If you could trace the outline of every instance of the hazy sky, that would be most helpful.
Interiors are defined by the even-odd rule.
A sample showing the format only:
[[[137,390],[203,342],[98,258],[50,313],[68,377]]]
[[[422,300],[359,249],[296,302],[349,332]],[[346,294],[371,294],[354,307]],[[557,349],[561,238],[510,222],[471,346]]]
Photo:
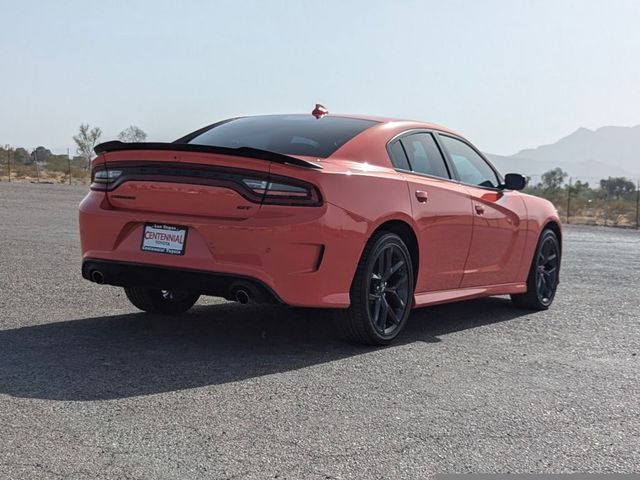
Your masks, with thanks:
[[[592,0],[326,1],[113,1],[52,1],[0,0],[0,143],[32,147],[41,144],[57,150],[73,145],[71,138],[81,121],[102,127],[105,140],[115,137],[120,130],[134,123],[148,132],[150,140],[169,140],[221,118],[245,114],[311,111],[315,102],[322,102],[331,112],[372,114],[426,120],[444,124],[464,133],[483,150],[507,155],[525,147],[554,141],[581,126],[593,128],[608,124],[633,126],[640,123],[640,0]]]

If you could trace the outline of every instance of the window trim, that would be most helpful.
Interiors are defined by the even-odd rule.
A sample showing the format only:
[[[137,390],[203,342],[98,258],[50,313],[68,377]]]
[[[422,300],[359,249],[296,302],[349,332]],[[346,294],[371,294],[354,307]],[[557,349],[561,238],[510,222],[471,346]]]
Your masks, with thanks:
[[[400,172],[427,178],[458,183],[460,183],[455,177],[448,157],[443,150],[442,146],[437,136],[437,130],[418,128],[404,131],[393,136],[385,145],[389,159],[394,170]],[[410,136],[419,133],[424,133],[431,134],[444,162],[449,178],[442,177],[420,172],[414,170],[409,157],[403,144],[400,143],[411,170],[397,168],[393,162],[393,157],[391,153],[391,146],[394,142],[399,141],[404,137]]]
[[[387,141],[386,146],[387,153],[391,164],[394,170],[402,173],[439,180],[496,192],[505,192],[501,186],[504,182],[504,178],[492,163],[472,144],[464,138],[449,132],[445,132],[437,129],[421,128],[414,128],[397,134]],[[446,165],[449,172],[450,178],[439,177],[410,170],[396,168],[394,164],[390,149],[390,144],[404,137],[416,133],[428,133],[432,134],[440,151],[443,156]],[[460,180],[460,176],[453,163],[448,152],[441,141],[440,136],[447,136],[460,141],[466,144],[481,157],[496,175],[500,184],[498,187],[489,187],[467,183]],[[410,166],[411,163],[405,150],[405,155]]]

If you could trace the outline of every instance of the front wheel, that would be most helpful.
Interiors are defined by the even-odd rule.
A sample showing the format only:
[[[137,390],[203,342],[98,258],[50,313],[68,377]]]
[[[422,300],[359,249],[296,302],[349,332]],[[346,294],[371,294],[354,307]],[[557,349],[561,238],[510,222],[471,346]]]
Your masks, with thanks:
[[[536,310],[547,310],[553,301],[559,281],[560,262],[561,258],[560,245],[559,241],[555,233],[549,229],[545,229],[542,233],[539,239],[531,266],[527,281],[527,293],[521,294],[511,295],[511,299],[517,307]]]
[[[141,310],[151,313],[155,313],[169,315],[177,315],[185,312],[191,308],[199,298],[198,294],[188,292],[152,289],[139,287],[125,287],[124,289],[127,297],[132,304]]]
[[[406,324],[412,307],[414,284],[413,269],[410,255],[406,246],[400,237],[393,233],[383,231],[375,234],[368,242],[358,265],[350,293],[351,305],[348,309],[336,311],[337,326],[350,341],[369,345],[387,345],[398,336]]]

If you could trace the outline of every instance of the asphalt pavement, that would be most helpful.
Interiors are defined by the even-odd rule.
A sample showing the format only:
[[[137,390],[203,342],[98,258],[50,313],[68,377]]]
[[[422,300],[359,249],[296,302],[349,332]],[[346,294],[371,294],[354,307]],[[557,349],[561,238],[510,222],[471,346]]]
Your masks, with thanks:
[[[340,479],[424,478],[437,473],[503,473],[638,472],[640,468],[640,233],[634,230],[565,226],[565,250],[560,287],[553,307],[548,312],[534,313],[514,309],[507,298],[491,298],[414,311],[405,334],[393,346],[375,349],[349,345],[336,338],[327,312],[281,307],[254,307],[206,299],[177,320],[137,312],[118,288],[93,284],[81,279],[77,209],[86,187],[1,183],[0,194],[0,479],[72,478],[77,479],[222,479],[241,478]]]

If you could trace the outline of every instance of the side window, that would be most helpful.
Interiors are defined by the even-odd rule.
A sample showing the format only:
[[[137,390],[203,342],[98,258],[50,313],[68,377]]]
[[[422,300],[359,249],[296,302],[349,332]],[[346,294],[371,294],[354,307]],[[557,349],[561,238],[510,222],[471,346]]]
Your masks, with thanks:
[[[389,146],[389,151],[392,162],[395,168],[406,170],[410,170],[410,166],[407,158],[403,148],[400,141],[396,141]]]
[[[497,176],[493,170],[485,160],[467,144],[457,139],[444,135],[439,136],[452,161],[463,183],[485,187],[491,187],[496,188],[500,183]]]
[[[415,172],[443,178],[450,178],[448,171],[441,153],[432,135],[428,133],[417,133],[402,138],[401,141],[407,154],[412,170]]]

